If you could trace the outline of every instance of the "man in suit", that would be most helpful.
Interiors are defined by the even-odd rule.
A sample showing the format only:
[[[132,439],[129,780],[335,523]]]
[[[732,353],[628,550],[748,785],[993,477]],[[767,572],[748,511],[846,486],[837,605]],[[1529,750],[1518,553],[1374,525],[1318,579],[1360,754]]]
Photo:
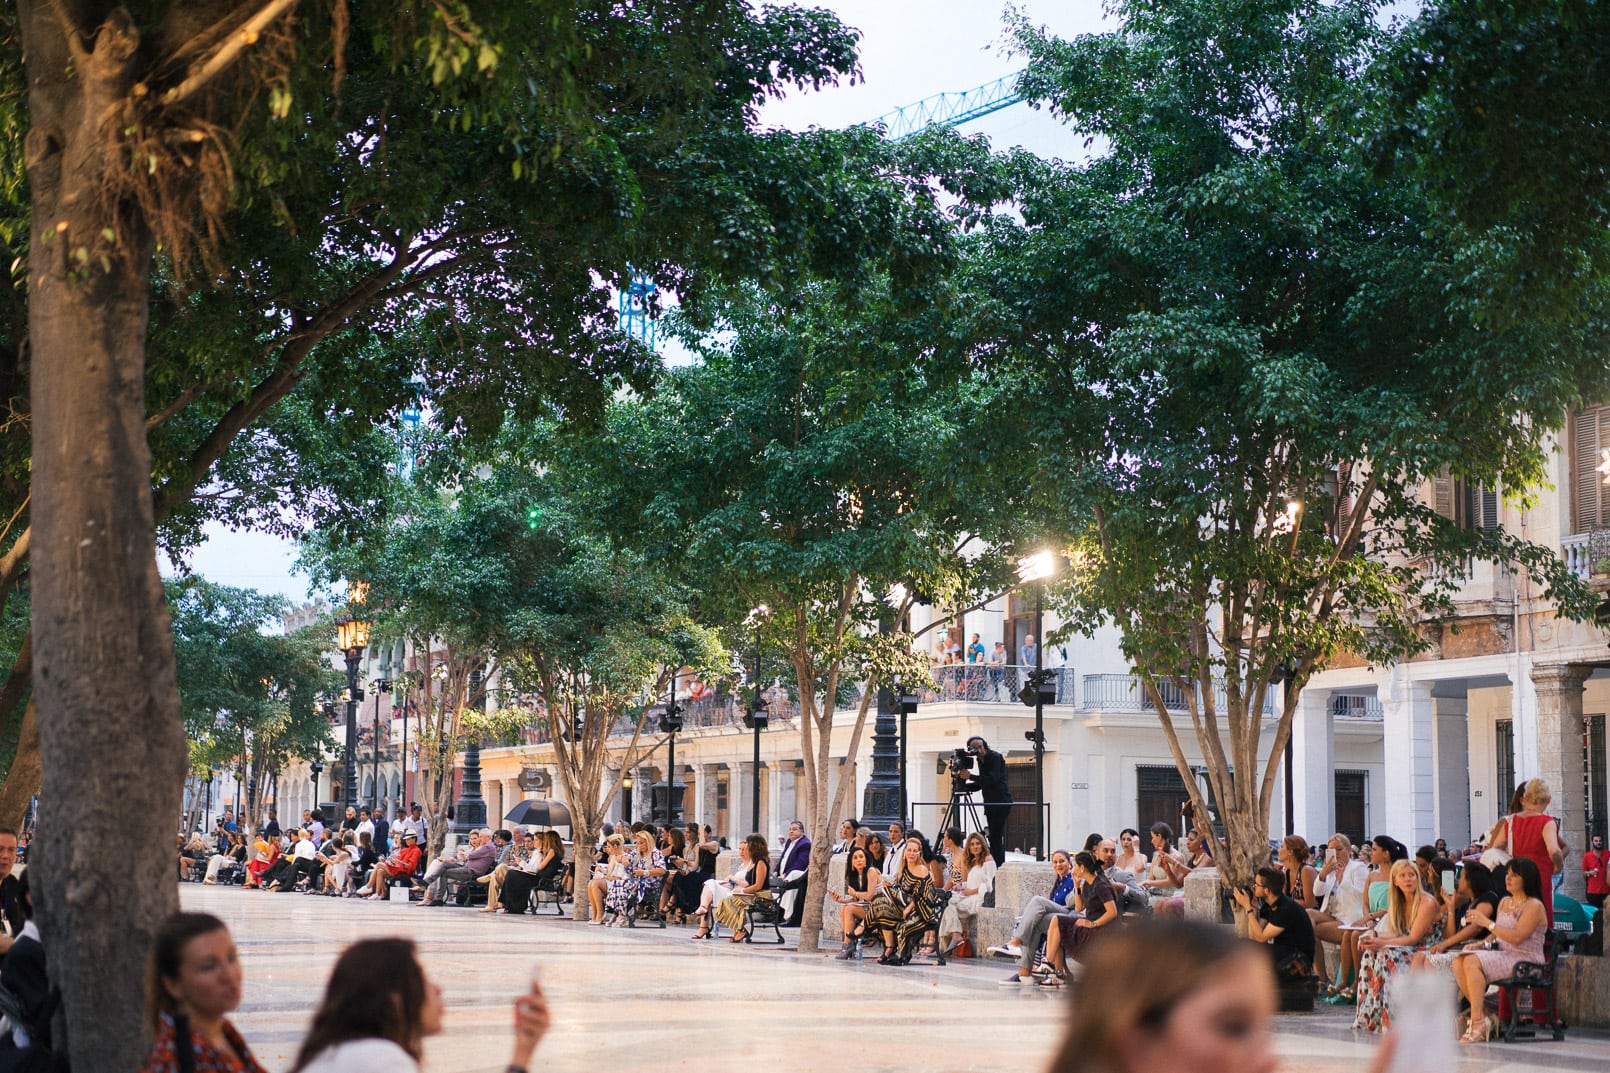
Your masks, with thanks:
[[[22,889],[19,877],[12,874],[17,857],[19,841],[16,829],[8,827],[0,827],[0,924],[4,927],[0,937],[0,959],[5,956],[29,919],[22,901]]]
[[[376,853],[379,857],[383,858],[389,853],[390,825],[386,819],[383,807],[378,806],[373,809],[372,815],[373,829],[372,843]]]
[[[786,918],[784,926],[798,927],[802,917],[804,901],[803,896],[807,883],[811,844],[800,821],[794,820],[790,824],[778,862],[776,873],[778,877],[779,904]]]

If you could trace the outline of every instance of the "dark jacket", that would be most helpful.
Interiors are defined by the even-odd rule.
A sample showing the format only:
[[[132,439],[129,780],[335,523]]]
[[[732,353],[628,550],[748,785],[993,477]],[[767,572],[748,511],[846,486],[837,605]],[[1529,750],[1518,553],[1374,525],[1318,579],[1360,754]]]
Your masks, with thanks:
[[[1012,799],[1006,775],[1005,757],[995,751],[987,749],[978,759],[978,771],[963,781],[962,786],[968,792],[982,790],[984,804],[995,804],[1010,803]]]

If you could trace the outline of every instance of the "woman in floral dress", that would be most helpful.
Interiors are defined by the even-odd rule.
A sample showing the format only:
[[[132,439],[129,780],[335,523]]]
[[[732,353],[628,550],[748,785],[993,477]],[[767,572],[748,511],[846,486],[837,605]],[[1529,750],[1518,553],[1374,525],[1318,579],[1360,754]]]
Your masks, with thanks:
[[[1353,1028],[1375,1032],[1389,1028],[1388,986],[1394,974],[1412,961],[1416,953],[1441,940],[1442,920],[1437,900],[1424,889],[1419,869],[1413,860],[1395,861],[1388,874],[1389,889],[1386,914],[1374,931],[1359,940],[1360,959],[1357,992],[1358,1006]]]

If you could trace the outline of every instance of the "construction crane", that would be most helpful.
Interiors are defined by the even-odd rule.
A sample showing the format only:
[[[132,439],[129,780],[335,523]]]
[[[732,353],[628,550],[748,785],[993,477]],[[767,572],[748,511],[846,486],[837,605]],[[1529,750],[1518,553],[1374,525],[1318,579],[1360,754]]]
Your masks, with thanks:
[[[901,140],[931,126],[957,127],[1020,103],[1023,99],[1018,87],[1022,70],[965,91],[939,93],[880,116],[870,124],[884,126],[890,139]],[[618,316],[622,330],[651,348],[655,346],[655,320],[650,314],[657,287],[649,274],[633,270],[630,283],[618,296]]]

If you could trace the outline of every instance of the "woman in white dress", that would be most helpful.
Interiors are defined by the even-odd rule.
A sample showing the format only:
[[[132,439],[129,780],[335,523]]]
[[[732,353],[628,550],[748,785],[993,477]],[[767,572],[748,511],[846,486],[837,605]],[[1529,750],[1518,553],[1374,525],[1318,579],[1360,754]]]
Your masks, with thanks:
[[[977,831],[967,835],[959,853],[953,859],[951,897],[942,914],[939,929],[941,947],[947,954],[959,944],[965,936],[964,918],[974,918],[992,886],[996,871],[996,865],[983,839]]]
[[[439,988],[427,978],[418,962],[412,940],[389,938],[358,941],[339,957],[309,1033],[292,1068],[292,1073],[419,1073],[423,1039],[442,1031],[443,1005]],[[529,990],[515,1000],[515,1039],[507,1073],[525,1073],[536,1046],[549,1027],[550,1015],[540,986],[533,980]]]

